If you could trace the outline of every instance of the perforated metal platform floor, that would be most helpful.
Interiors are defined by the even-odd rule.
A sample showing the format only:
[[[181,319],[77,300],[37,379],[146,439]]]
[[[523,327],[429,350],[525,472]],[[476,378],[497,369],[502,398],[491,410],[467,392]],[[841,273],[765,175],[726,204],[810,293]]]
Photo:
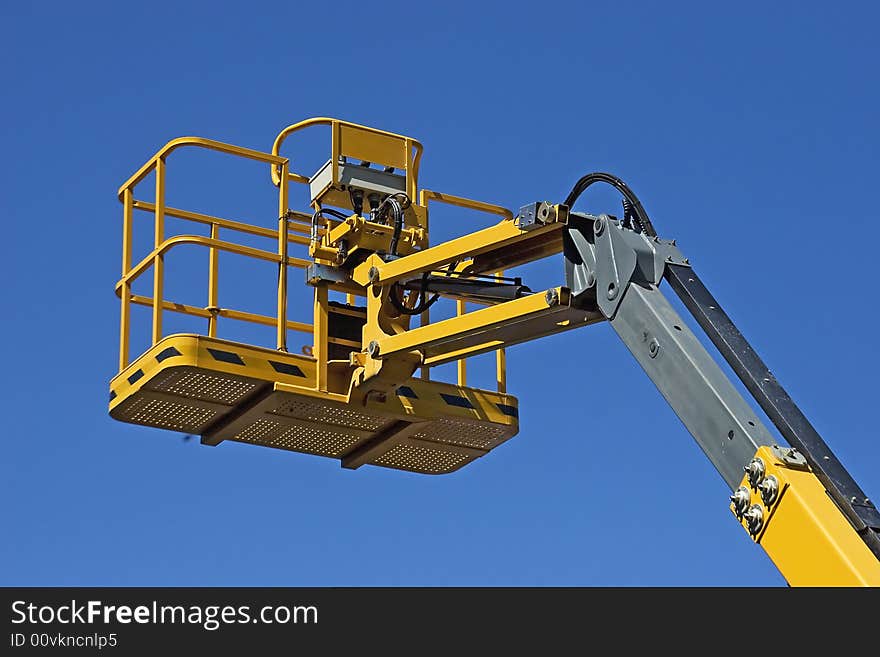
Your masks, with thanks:
[[[227,440],[340,459],[344,467],[355,468],[367,464],[427,474],[442,474],[456,471],[514,436],[518,430],[517,400],[509,395],[415,378],[382,399],[371,399],[363,406],[354,406],[315,391],[315,360],[309,357],[275,351],[197,335],[174,335],[163,339],[110,382],[110,415],[117,420],[198,435],[204,444],[215,445]]]

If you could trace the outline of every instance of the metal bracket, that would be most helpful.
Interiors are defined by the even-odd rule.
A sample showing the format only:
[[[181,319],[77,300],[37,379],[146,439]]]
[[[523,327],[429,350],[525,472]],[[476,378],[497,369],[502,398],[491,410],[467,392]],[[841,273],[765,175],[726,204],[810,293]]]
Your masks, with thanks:
[[[549,218],[550,206],[549,202],[536,202],[521,207],[515,218],[515,221],[518,227],[526,231],[538,228]]]
[[[569,207],[561,204],[555,205],[547,201],[541,201],[532,203],[521,207],[515,218],[515,222],[518,227],[525,231],[530,231],[551,223],[558,222],[564,223],[567,219]]]
[[[334,283],[345,283],[350,281],[349,273],[341,269],[317,263],[314,263],[307,266],[305,270],[305,278],[306,284],[314,286],[327,282]]]
[[[809,468],[806,457],[793,447],[783,448],[777,445],[773,445],[770,449],[774,456],[782,462],[788,467],[805,470]]]
[[[576,297],[595,286],[596,303],[607,318],[613,318],[629,283],[634,282],[644,285],[658,285],[662,279],[666,266],[673,264],[689,266],[689,260],[683,256],[673,240],[665,240],[657,237],[651,238],[645,235],[623,227],[617,219],[605,214],[596,216],[572,212],[565,241],[566,269],[566,284]]]
[[[630,241],[619,228],[619,224],[607,215],[601,215],[593,221],[593,230],[595,238],[596,277],[597,285],[596,297],[599,307],[608,319],[613,317],[636,268],[637,254]]]

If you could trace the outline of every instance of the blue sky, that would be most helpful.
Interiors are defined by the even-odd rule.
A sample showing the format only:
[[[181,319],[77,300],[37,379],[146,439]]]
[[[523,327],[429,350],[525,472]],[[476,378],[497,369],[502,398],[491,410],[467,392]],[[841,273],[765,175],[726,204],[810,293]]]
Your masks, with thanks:
[[[267,151],[283,126],[309,116],[333,116],[414,136],[425,144],[421,186],[515,207],[536,199],[561,200],[583,172],[606,169],[623,177],[637,191],[662,236],[675,237],[702,277],[866,492],[880,497],[880,448],[876,420],[877,323],[876,262],[877,209],[872,200],[880,159],[877,9],[873,3],[536,3],[337,3],[318,3],[6,3],[0,11],[2,161],[0,207],[6,232],[0,266],[3,279],[3,455],[0,459],[0,585],[395,585],[782,586],[785,581],[729,514],[724,483],[607,324],[512,348],[508,354],[510,392],[520,397],[521,435],[453,476],[427,477],[376,468],[345,471],[333,460],[234,444],[209,449],[173,433],[114,422],[106,413],[107,385],[116,368],[121,217],[116,188],[168,139],[192,133]],[[275,191],[262,168],[220,158],[180,155],[169,168],[169,204],[273,226]],[[221,304],[244,307],[266,291],[230,265],[221,283]],[[437,212],[433,242],[489,224],[473,213]],[[302,142],[287,153],[304,172],[325,156],[321,143]],[[202,283],[182,262],[168,294],[203,295]],[[590,190],[578,209],[617,212],[616,196]],[[561,263],[534,270],[541,283],[561,272]],[[475,384],[489,377],[486,359],[473,364]]]

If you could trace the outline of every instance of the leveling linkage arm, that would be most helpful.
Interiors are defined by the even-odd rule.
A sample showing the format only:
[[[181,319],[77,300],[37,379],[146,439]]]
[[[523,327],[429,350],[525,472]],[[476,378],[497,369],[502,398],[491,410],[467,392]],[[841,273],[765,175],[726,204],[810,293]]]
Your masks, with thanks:
[[[880,584],[880,514],[711,295],[673,241],[663,240],[644,229],[649,222],[630,222],[605,215],[571,214],[565,236],[566,282],[572,293],[574,305],[598,307],[733,491],[731,508],[755,542],[761,544],[791,584]],[[780,448],[754,412],[658,289],[665,278],[791,447]]]

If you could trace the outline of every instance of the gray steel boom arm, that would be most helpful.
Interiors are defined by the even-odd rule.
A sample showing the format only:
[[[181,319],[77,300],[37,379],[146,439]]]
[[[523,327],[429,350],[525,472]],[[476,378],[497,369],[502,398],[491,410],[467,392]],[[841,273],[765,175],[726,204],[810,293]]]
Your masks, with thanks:
[[[830,495],[874,554],[880,559],[880,514],[717,303],[672,241],[653,238],[624,227],[612,217],[571,213],[565,237],[566,281],[577,303],[585,307],[598,307],[732,490],[740,484],[744,469],[760,446],[778,443],[658,288],[662,279],[666,279],[787,442],[801,452]]]

